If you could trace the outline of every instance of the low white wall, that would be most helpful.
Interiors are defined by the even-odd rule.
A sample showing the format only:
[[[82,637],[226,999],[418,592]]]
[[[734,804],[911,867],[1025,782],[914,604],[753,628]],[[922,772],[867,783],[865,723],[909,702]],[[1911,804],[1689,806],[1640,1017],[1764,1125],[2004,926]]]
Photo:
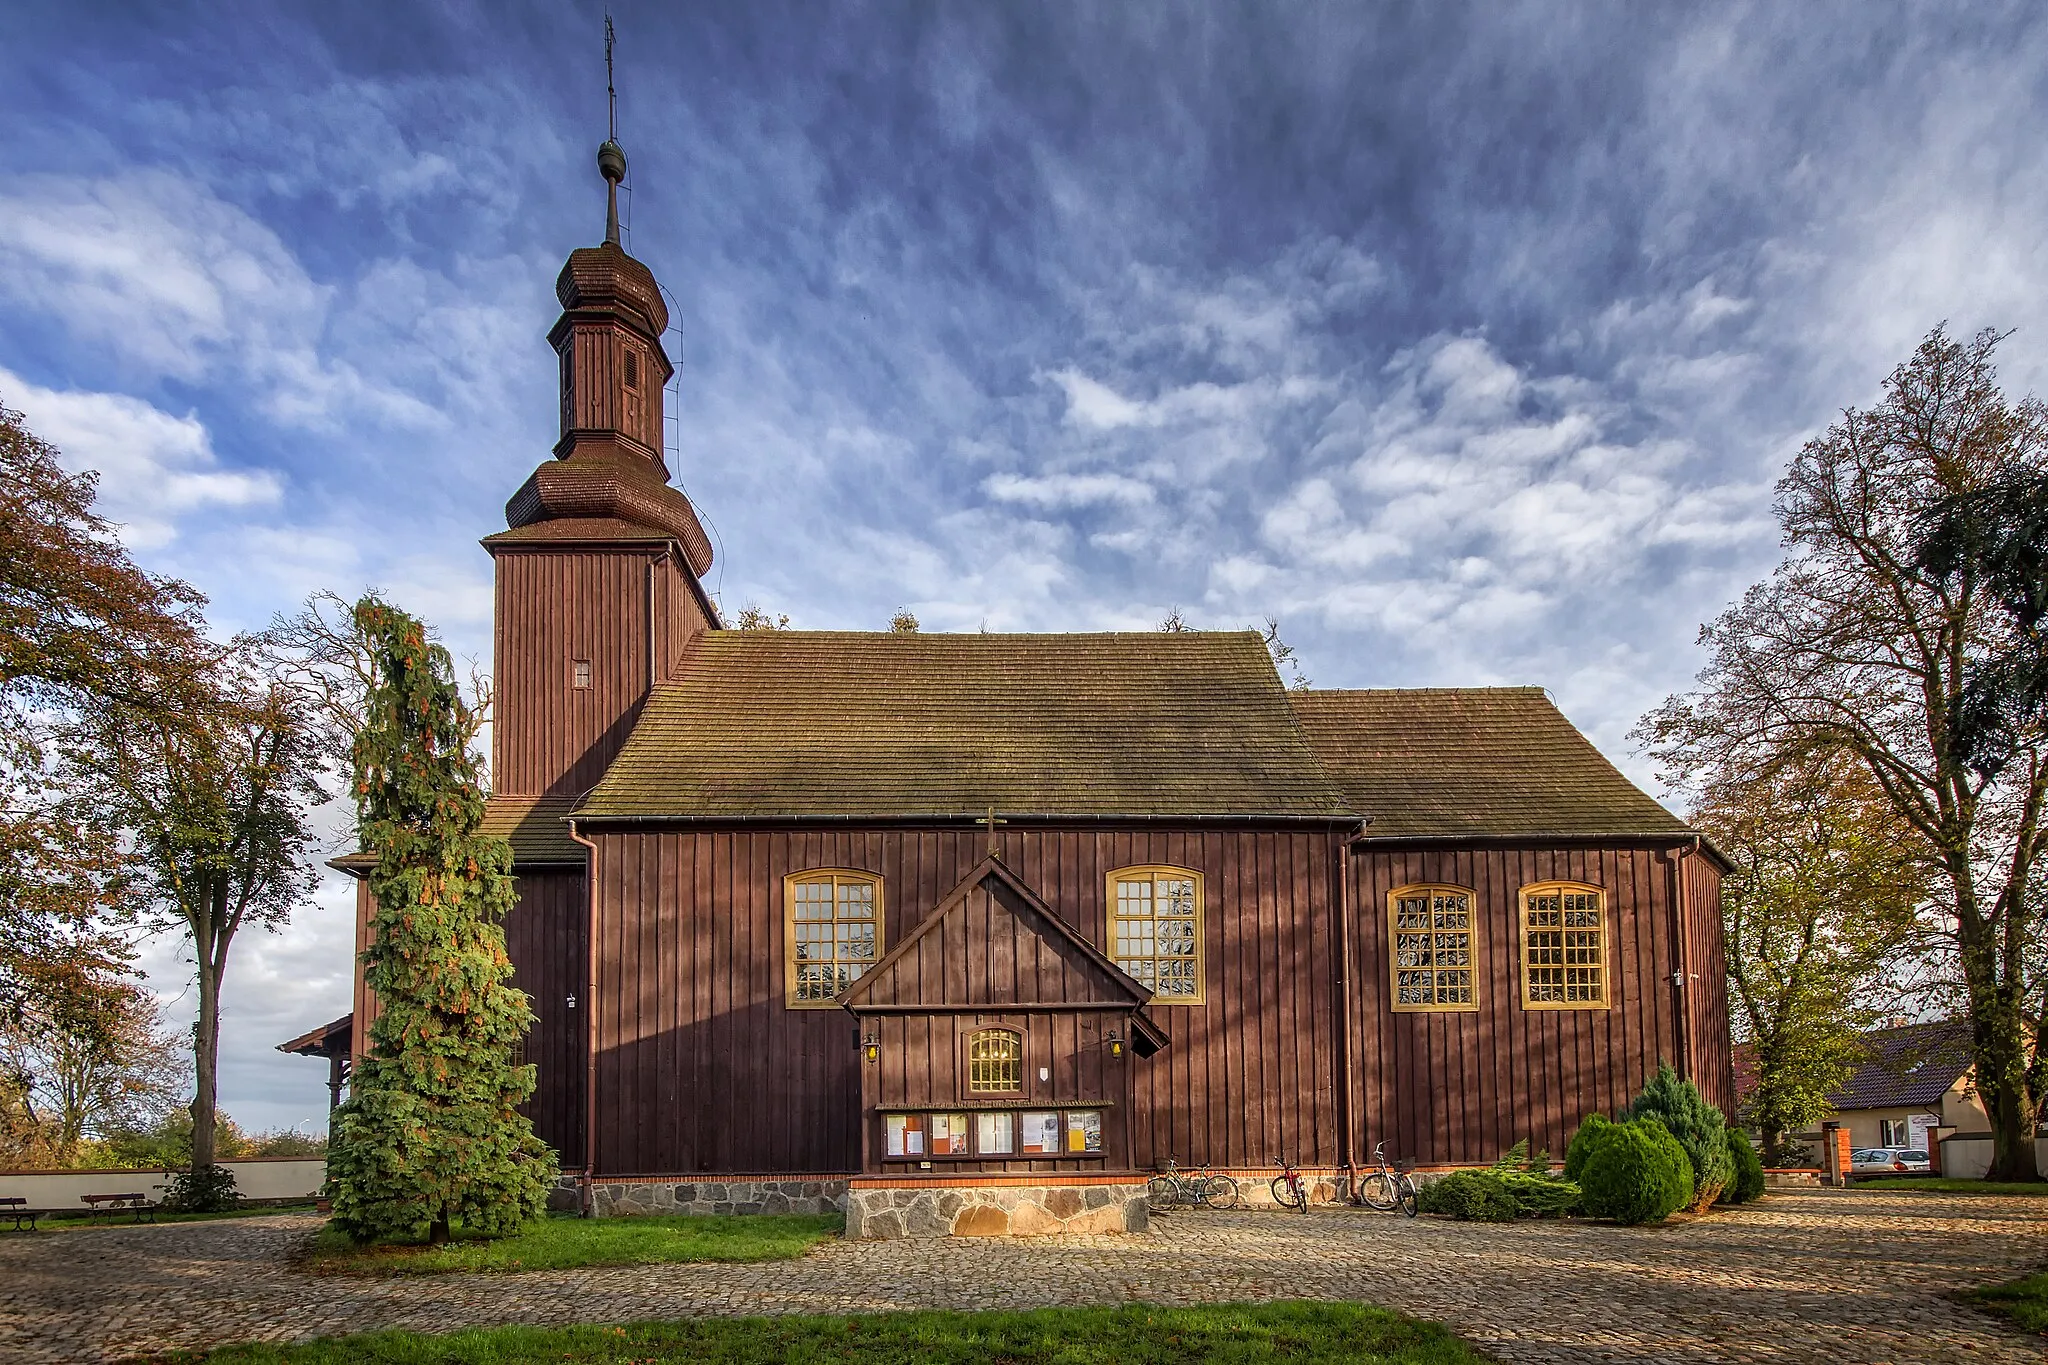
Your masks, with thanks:
[[[157,1187],[170,1179],[170,1172],[160,1168],[149,1169],[0,1173],[0,1197],[25,1197],[33,1209],[48,1212],[70,1212],[84,1210],[82,1195],[139,1192],[156,1201],[164,1194]],[[249,1200],[312,1199],[325,1180],[325,1159],[261,1158],[223,1161],[219,1164],[233,1171],[240,1196]]]
[[[1990,1168],[1993,1146],[1990,1137],[1950,1137],[1941,1142],[1941,1159],[1942,1175],[1948,1178],[1983,1179]],[[2048,1174],[2048,1138],[2037,1137],[2034,1146],[2037,1171]]]

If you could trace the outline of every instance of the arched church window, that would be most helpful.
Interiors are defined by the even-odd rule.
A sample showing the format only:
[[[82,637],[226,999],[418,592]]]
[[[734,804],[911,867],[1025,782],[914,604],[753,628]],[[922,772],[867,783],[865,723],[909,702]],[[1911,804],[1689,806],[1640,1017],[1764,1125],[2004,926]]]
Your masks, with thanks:
[[[1530,1009],[1605,1009],[1610,1004],[1605,897],[1601,889],[1577,883],[1552,882],[1523,887],[1520,912],[1524,1007]]]
[[[1160,1003],[1203,1003],[1203,879],[1200,873],[1179,867],[1150,866],[1120,869],[1109,874],[1108,884],[1111,954],[1119,967],[1153,992]]]
[[[967,1040],[968,1092],[975,1094],[1014,1094],[1022,1091],[1023,1047],[1021,1036],[1017,1031],[1006,1028],[988,1028],[974,1031]]]
[[[786,1003],[795,1008],[833,1008],[835,998],[878,960],[881,948],[882,879],[870,873],[824,868],[786,876],[784,890],[786,933]]]
[[[1405,1012],[1477,1012],[1478,943],[1472,892],[1467,888],[1439,885],[1416,885],[1399,888],[1389,894],[1390,963],[1393,1010]]]

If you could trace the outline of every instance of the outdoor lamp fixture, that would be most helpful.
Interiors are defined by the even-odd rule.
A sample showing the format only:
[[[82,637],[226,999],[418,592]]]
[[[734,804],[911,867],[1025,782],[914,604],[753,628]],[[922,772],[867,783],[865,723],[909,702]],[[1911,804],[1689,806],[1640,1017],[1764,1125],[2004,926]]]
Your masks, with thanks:
[[[1108,1036],[1108,1043],[1109,1053],[1112,1059],[1122,1059],[1124,1052],[1124,1044],[1117,1031],[1113,1027]]]
[[[862,1049],[865,1060],[871,1064],[877,1062],[879,1057],[879,1039],[877,1034],[870,1033],[862,1038]]]

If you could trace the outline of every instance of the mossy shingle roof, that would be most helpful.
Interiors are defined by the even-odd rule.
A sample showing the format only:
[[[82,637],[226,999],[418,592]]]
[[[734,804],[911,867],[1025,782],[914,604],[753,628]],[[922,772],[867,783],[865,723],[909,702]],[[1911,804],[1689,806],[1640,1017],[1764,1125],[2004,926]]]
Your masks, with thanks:
[[[676,678],[655,688],[619,756],[576,813],[590,818],[972,817],[992,806],[1002,815],[1344,819],[1353,810],[1309,749],[1259,635],[1248,632],[1005,635],[716,631],[692,641]]]
[[[1369,837],[1678,835],[1689,832],[1685,824],[1628,780],[1555,707],[1540,687],[1294,691],[1287,695],[1324,767],[1357,808],[1372,817]]]

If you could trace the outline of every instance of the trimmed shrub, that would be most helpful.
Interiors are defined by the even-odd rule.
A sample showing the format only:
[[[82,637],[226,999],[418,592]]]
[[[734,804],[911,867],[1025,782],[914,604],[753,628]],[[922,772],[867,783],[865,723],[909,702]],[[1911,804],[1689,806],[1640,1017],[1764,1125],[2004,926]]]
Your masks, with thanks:
[[[1657,1073],[1623,1113],[1624,1120],[1655,1116],[1686,1153],[1695,1183],[1685,1207],[1701,1212],[1716,1200],[1735,1174],[1728,1147],[1725,1118],[1718,1109],[1706,1102],[1692,1082],[1681,1080],[1668,1062],[1661,1064]]]
[[[1607,1126],[1593,1137],[1583,1161],[1580,1179],[1586,1213],[1630,1225],[1661,1221],[1672,1213],[1689,1206],[1694,1186],[1693,1172],[1684,1150],[1658,1119],[1649,1116]]]
[[[1580,1204],[1582,1196],[1581,1188],[1575,1183],[1552,1176],[1523,1171],[1502,1173],[1498,1177],[1506,1191],[1515,1201],[1523,1217],[1537,1218],[1562,1216],[1574,1212]]]
[[[1594,1113],[1586,1116],[1568,1144],[1563,1171],[1564,1180],[1576,1182],[1580,1181],[1585,1163],[1604,1132],[1614,1126],[1604,1114]]]
[[[1762,1159],[1750,1142],[1746,1132],[1739,1128],[1731,1127],[1727,1129],[1727,1144],[1734,1175],[1722,1195],[1722,1201],[1729,1204],[1739,1204],[1749,1202],[1761,1196],[1765,1188]]]
[[[1460,1170],[1421,1186],[1418,1192],[1418,1208],[1420,1212],[1446,1215],[1461,1220],[1493,1222],[1509,1222],[1520,1216],[1521,1206],[1498,1174],[1489,1170]]]

